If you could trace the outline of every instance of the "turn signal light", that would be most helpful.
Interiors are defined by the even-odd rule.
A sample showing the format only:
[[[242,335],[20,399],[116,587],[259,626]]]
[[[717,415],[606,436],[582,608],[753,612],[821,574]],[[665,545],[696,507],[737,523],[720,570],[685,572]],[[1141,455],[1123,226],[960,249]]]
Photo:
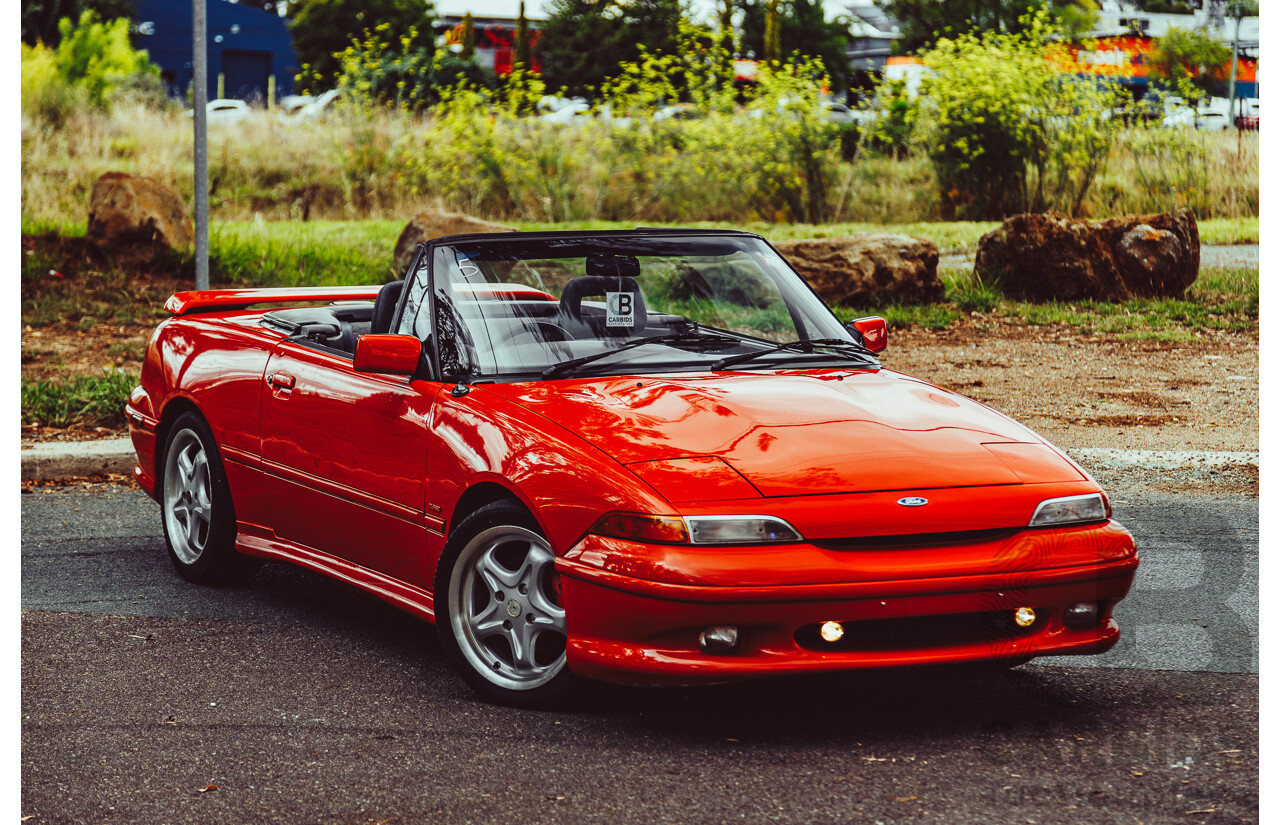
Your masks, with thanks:
[[[664,543],[689,543],[689,535],[684,521],[681,517],[645,515],[622,513],[612,513],[603,517],[592,527],[590,532],[606,536],[640,541]]]
[[[1024,628],[1029,627],[1036,621],[1036,614],[1034,609],[1029,607],[1019,607],[1014,614],[1014,619],[1017,625]]]

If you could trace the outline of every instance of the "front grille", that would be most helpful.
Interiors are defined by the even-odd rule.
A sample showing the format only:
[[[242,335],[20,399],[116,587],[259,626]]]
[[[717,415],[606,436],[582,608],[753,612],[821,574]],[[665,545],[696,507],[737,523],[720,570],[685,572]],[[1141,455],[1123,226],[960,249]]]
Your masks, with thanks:
[[[978,543],[997,540],[1016,534],[1022,528],[993,528],[978,530],[894,535],[811,540],[812,544],[825,549],[845,550],[890,549]]]
[[[820,624],[805,625],[796,632],[794,638],[799,646],[808,650],[835,652],[846,651],[880,651],[940,648],[986,643],[996,644],[1034,633],[1046,623],[1045,612],[1041,613],[1030,627],[1022,628],[1015,624],[1012,610],[993,611],[843,622],[844,636],[837,642],[825,642],[819,634]]]

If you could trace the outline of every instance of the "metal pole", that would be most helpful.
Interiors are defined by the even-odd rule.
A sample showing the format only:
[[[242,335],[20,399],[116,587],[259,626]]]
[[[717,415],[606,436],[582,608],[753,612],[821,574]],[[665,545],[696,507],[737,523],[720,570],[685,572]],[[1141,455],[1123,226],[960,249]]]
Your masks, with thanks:
[[[209,225],[207,127],[208,82],[207,63],[207,21],[205,0],[192,0],[193,13],[194,127],[195,250],[196,288],[200,290],[209,290]]]
[[[1235,105],[1236,101],[1236,81],[1239,41],[1239,35],[1241,22],[1242,8],[1237,7],[1235,10],[1237,14],[1232,51],[1232,59],[1229,83],[1229,115],[1233,123],[1237,123],[1237,128],[1239,131],[1239,125],[1236,119]]]

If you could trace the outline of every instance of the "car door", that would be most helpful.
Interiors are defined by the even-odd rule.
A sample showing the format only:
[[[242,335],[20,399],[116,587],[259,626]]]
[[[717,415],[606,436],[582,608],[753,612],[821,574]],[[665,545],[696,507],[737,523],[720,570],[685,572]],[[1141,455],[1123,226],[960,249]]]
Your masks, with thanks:
[[[262,408],[261,457],[272,514],[271,525],[278,537],[430,590],[429,572],[423,560],[426,528],[440,528],[441,521],[424,513],[427,468],[425,429],[439,384],[397,376],[356,373],[350,355],[288,339],[275,347],[267,364]]]

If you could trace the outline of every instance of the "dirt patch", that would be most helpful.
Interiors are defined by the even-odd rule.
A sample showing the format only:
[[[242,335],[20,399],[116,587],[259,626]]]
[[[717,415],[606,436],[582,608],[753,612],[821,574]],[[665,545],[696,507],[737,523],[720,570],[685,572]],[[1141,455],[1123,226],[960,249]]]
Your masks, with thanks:
[[[891,332],[889,349],[882,359],[886,367],[928,380],[986,403],[1020,421],[1061,447],[1173,450],[1258,450],[1258,341],[1256,333],[1202,331],[1203,340],[1189,343],[1137,342],[1081,335],[1072,328],[1001,323],[993,319],[968,320],[942,331],[912,330]]]
[[[1185,402],[1168,400],[1153,393],[1145,392],[1100,392],[1096,395],[1102,399],[1119,401],[1134,405],[1168,410],[1171,404],[1180,404]]]
[[[1072,422],[1089,426],[1120,427],[1137,427],[1158,426],[1179,420],[1170,416],[1132,415],[1111,415],[1098,417],[1072,420]]]

